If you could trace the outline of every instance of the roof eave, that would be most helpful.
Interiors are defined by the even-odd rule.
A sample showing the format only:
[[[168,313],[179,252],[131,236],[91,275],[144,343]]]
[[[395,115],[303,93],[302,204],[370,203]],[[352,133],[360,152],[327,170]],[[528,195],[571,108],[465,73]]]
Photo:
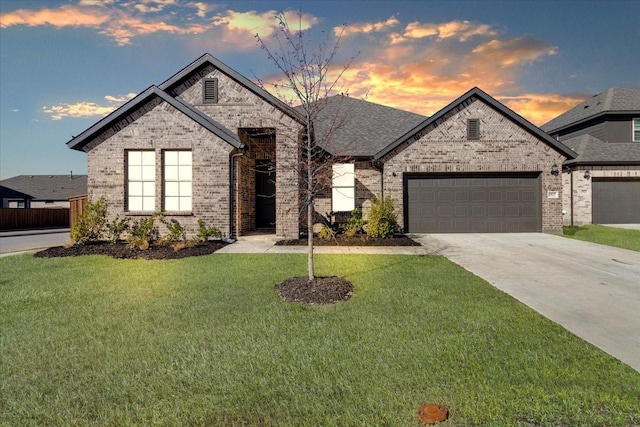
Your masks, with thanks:
[[[615,111],[603,111],[593,115],[589,116],[577,121],[555,128],[545,131],[549,134],[554,134],[564,132],[572,128],[577,127],[594,120],[607,116],[636,116],[640,117],[640,110],[617,110]],[[545,127],[546,125],[541,126]]]

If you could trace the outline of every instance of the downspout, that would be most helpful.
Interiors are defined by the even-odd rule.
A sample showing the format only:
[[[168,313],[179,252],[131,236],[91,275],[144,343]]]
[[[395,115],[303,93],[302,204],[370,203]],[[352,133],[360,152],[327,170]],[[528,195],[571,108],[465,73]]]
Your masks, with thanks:
[[[228,238],[230,241],[234,241],[236,237],[234,228],[235,220],[234,216],[235,198],[235,190],[234,186],[235,182],[235,158],[239,157],[244,155],[244,151],[239,153],[233,154],[230,156],[229,175],[229,192],[230,190],[229,199],[229,227]]]
[[[571,216],[571,223],[570,221],[571,226],[574,226],[574,175],[573,171],[569,168],[570,178],[570,196]]]

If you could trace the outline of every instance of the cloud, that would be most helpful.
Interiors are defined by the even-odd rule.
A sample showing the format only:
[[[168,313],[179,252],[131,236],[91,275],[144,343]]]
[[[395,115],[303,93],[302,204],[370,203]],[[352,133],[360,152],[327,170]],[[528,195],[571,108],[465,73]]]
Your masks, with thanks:
[[[504,67],[512,66],[518,64],[534,62],[544,56],[553,55],[557,54],[557,48],[545,44],[529,37],[522,37],[503,41],[494,39],[473,49],[472,53],[478,56],[484,61]]]
[[[496,31],[492,29],[490,25],[473,23],[467,20],[462,21],[458,20],[442,23],[421,23],[417,21],[408,24],[403,34],[403,39],[418,39],[431,37],[435,37],[441,39],[455,38],[460,41],[463,42],[474,36],[491,36],[496,35]]]
[[[115,96],[108,95],[103,98],[110,104],[108,105],[100,105],[96,103],[83,101],[72,104],[63,103],[49,107],[45,106],[41,108],[43,112],[50,115],[52,120],[57,121],[69,117],[78,118],[97,117],[104,117],[119,107],[123,103],[135,97],[136,93],[129,93],[125,95]]]
[[[191,2],[186,4],[198,10],[197,11],[196,15],[201,18],[205,18],[207,13],[212,9],[212,5],[202,2]]]
[[[142,13],[155,13],[163,11],[167,6],[171,6],[176,4],[176,0],[138,0],[138,3],[133,5],[135,9]]]
[[[385,21],[381,21],[373,23],[355,23],[344,26],[334,27],[334,34],[337,36],[341,34],[344,36],[350,36],[356,34],[365,34],[373,32],[380,32],[385,31],[397,25],[400,21],[394,16],[392,16]]]
[[[22,9],[17,10],[0,15],[0,28],[6,28],[11,26],[20,25],[33,26],[50,25],[59,28],[71,26],[72,27],[98,27],[109,21],[110,15],[99,9],[65,5],[57,9],[42,9],[37,11]]]
[[[183,27],[175,25],[168,24],[162,21],[147,20],[145,19],[131,16],[117,10],[114,14],[114,19],[109,22],[99,33],[115,39],[117,45],[121,46],[130,44],[133,38],[136,37],[162,32],[181,35],[196,34],[200,34],[205,32],[211,28],[207,25],[203,24],[191,24]]]
[[[272,10],[261,13],[255,11],[241,12],[229,10],[223,14],[219,14],[214,17],[213,24],[216,26],[223,26],[231,32],[243,32],[252,36],[256,34],[263,36],[271,34],[277,26],[277,22],[275,18],[277,12]],[[310,28],[317,23],[318,19],[312,15],[304,14],[299,14],[293,11],[285,11],[284,16],[288,24],[292,30],[305,30]]]
[[[523,94],[512,96],[499,96],[497,99],[536,125],[541,125],[546,123],[552,119],[572,108],[587,98],[587,95],[565,95],[554,93],[549,93],[545,94]]]

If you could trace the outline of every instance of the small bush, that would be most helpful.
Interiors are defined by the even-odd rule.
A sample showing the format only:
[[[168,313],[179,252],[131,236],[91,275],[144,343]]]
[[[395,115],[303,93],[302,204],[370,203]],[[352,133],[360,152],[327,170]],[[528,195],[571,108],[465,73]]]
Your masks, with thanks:
[[[362,232],[365,222],[362,216],[362,212],[356,208],[351,213],[346,223],[342,224],[341,227],[345,236],[347,237],[351,237]]]
[[[109,241],[113,244],[117,243],[121,239],[121,235],[125,232],[129,230],[130,224],[130,217],[125,217],[121,218],[118,214],[107,226],[107,230],[106,234]]]
[[[149,217],[141,219],[133,223],[130,229],[130,235],[127,239],[130,246],[145,250],[149,248],[151,244],[158,240],[159,236],[159,231],[155,224],[155,218],[161,214],[155,214]]]
[[[221,233],[219,229],[213,226],[209,227],[205,225],[207,224],[202,219],[198,219],[198,227],[199,225],[198,231],[196,237],[199,242],[203,243],[207,242],[210,238],[217,239],[221,238]]]
[[[366,229],[367,234],[369,237],[380,238],[390,237],[397,229],[397,216],[394,211],[392,198],[388,197],[381,200],[374,196],[371,200],[371,207],[368,218]]]
[[[186,231],[184,227],[175,219],[166,220],[164,216],[160,216],[160,220],[167,228],[168,234],[162,238],[162,244],[172,244],[178,242],[182,242],[186,240]]]
[[[318,233],[318,237],[323,240],[330,240],[334,238],[336,234],[334,230],[331,228],[325,225],[323,225],[321,229]]]
[[[96,201],[89,200],[84,210],[77,223],[74,227],[71,236],[74,244],[81,245],[102,240],[107,228],[106,220],[107,208],[105,197],[101,197]]]

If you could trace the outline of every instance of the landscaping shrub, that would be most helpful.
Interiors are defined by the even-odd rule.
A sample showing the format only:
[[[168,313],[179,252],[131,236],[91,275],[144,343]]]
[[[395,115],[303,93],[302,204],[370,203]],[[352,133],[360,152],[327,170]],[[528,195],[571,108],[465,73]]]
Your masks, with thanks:
[[[334,238],[335,238],[336,233],[335,232],[332,228],[325,225],[323,225],[321,229],[318,233],[318,237],[323,240],[330,240]]]
[[[203,219],[198,219],[198,224],[199,228],[196,236],[198,241],[202,243],[207,242],[211,238],[218,239],[221,237],[221,233],[219,229],[213,226],[208,227]]]
[[[160,214],[155,213],[151,216],[134,222],[130,230],[130,235],[127,239],[128,243],[133,247],[136,247],[142,250],[148,249],[151,244],[158,240],[159,236],[159,231],[155,224],[155,220]]]
[[[71,236],[74,244],[79,245],[100,241],[103,237],[107,228],[106,220],[107,208],[105,197],[101,197],[95,201],[89,200],[72,232]]]
[[[352,237],[362,232],[365,224],[366,223],[362,216],[362,212],[356,208],[351,213],[346,223],[342,224],[341,227],[345,236],[348,237]]]
[[[107,239],[113,244],[117,243],[120,239],[122,234],[129,230],[131,217],[125,217],[121,218],[118,214],[107,226],[107,232],[106,230]]]
[[[393,202],[390,197],[380,199],[374,196],[371,200],[371,206],[366,227],[366,232],[369,237],[382,238],[390,237],[397,229],[397,216],[394,211]]]
[[[160,220],[166,227],[169,233],[161,239],[162,243],[165,244],[172,244],[186,240],[186,231],[184,227],[175,219],[171,219],[167,220],[163,215],[159,215]]]

